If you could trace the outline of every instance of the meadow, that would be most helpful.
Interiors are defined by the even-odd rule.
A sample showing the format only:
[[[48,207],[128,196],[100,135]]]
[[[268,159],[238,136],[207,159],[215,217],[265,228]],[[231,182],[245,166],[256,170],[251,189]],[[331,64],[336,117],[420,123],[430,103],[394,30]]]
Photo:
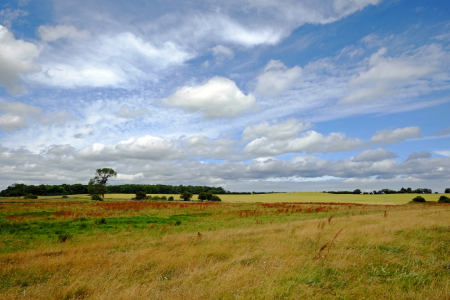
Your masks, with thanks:
[[[12,199],[0,199],[0,299],[274,299],[450,299],[450,204],[407,204],[414,195],[340,195],[314,193],[293,193],[287,194],[244,195],[223,195],[220,203],[149,201],[130,201],[127,195],[105,195],[106,202],[92,202],[85,196],[75,195],[65,199],[53,197],[34,200]],[[424,195],[427,200],[437,200],[439,195]]]

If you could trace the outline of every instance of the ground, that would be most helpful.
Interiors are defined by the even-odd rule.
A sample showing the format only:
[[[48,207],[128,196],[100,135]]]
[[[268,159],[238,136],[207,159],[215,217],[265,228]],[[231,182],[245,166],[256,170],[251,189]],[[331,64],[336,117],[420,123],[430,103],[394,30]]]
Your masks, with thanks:
[[[404,204],[415,196],[412,195],[356,195],[335,195],[316,193],[293,193],[260,195],[224,195],[222,203],[131,201],[122,195],[107,195],[104,203],[90,201],[81,196],[72,196],[65,200],[60,198],[31,200],[0,199],[0,298],[9,299],[266,299],[450,299],[450,204]],[[437,200],[439,195],[425,195],[426,200]]]

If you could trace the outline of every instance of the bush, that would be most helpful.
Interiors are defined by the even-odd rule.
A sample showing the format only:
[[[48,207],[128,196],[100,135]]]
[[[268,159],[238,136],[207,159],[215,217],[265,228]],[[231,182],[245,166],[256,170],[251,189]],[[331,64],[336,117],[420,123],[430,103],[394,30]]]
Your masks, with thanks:
[[[159,196],[156,196],[152,197],[152,200],[160,200],[160,197]]]
[[[24,199],[38,199],[38,196],[33,194],[28,194],[24,196]]]
[[[100,195],[94,194],[92,195],[91,196],[91,200],[99,201],[103,201],[103,200]]]
[[[412,199],[413,202],[417,202],[422,203],[427,201],[423,198],[424,197],[418,196]]]
[[[69,197],[66,195],[64,195],[63,194],[62,199],[67,199]]]
[[[450,193],[450,188],[446,188],[445,191],[445,193]]]
[[[174,197],[173,196],[169,196],[168,201],[174,201]]]
[[[209,201],[221,201],[220,197],[216,196],[218,195],[213,195]]]
[[[165,196],[160,197],[161,200],[167,200],[167,197]]]
[[[445,196],[441,196],[438,201],[438,203],[450,203],[450,198]]]
[[[142,191],[138,191],[137,193],[136,191],[136,195],[135,200],[142,200],[146,198],[146,192]]]

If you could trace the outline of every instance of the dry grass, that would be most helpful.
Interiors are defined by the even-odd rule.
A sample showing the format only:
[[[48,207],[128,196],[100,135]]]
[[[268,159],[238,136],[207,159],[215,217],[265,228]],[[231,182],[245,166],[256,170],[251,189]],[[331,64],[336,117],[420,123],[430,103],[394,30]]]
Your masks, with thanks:
[[[91,236],[77,237],[61,244],[43,244],[35,249],[1,254],[0,295],[3,299],[237,299],[450,299],[450,206],[430,206],[410,207],[406,206],[402,209],[392,209],[385,218],[384,211],[376,214],[339,217],[278,223],[259,223],[243,228],[232,228],[201,232],[201,237],[195,232],[174,233],[156,236],[151,231],[162,229],[149,227],[142,231],[132,229],[114,234],[99,232]],[[314,257],[318,249],[331,240],[333,245],[326,257]],[[336,237],[337,232],[343,228],[342,232]]]

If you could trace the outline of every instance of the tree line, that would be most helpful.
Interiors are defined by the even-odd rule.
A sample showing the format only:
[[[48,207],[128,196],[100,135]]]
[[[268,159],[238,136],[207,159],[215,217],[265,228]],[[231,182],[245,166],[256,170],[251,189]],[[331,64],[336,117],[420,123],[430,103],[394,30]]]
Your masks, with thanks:
[[[374,190],[373,192],[366,192],[362,193],[360,189],[356,189],[353,191],[325,191],[322,193],[341,194],[432,194],[432,190],[431,189],[423,188],[414,189],[414,190],[408,187],[407,189],[406,189],[402,187],[399,191],[397,191],[389,189],[383,189],[378,191]],[[450,189],[448,187],[446,190],[445,188],[445,193],[450,193]]]
[[[185,191],[187,191],[193,194],[199,194],[202,192],[208,192],[214,194],[233,194],[230,192],[225,190],[221,187],[204,186],[180,185],[176,186],[159,184],[152,185],[148,184],[126,184],[124,185],[114,185],[106,186],[106,193],[113,193],[134,194],[140,191],[143,191],[148,194],[180,194]],[[5,197],[18,197],[30,194],[41,196],[74,195],[75,194],[89,194],[88,185],[79,184],[43,185],[28,185],[19,183],[15,183],[0,192],[0,196]]]

